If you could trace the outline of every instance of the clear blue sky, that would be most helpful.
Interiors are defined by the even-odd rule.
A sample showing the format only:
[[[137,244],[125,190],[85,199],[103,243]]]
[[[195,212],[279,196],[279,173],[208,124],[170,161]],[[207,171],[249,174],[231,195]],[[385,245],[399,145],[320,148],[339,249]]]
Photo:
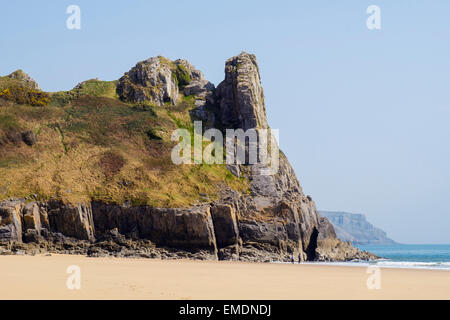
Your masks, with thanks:
[[[208,79],[217,85],[223,78],[224,60],[245,50],[257,55],[264,84],[269,121],[272,127],[280,129],[280,143],[295,169],[305,192],[313,197],[320,209],[365,213],[373,223],[383,228],[397,241],[412,243],[450,243],[450,17],[450,1],[381,1],[377,0],[329,1],[168,1],[73,1],[10,1],[3,3],[0,18],[2,34],[0,56],[0,74],[6,74],[21,68],[37,80],[44,90],[53,91],[70,89],[83,80],[96,77],[106,80],[117,79],[138,61],[160,54],[172,59],[186,58],[205,73]],[[75,31],[66,29],[66,8],[72,4],[80,5],[82,14],[81,30]],[[381,31],[371,31],[366,28],[366,9],[371,3],[381,7]]]

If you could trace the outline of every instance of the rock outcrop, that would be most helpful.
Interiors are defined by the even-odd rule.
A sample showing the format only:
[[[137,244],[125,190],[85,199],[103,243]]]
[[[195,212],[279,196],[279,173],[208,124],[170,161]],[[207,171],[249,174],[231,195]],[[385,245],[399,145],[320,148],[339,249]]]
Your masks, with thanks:
[[[16,80],[26,86],[32,89],[36,90],[41,91],[41,89],[36,81],[29,76],[28,74],[21,70],[17,70],[5,77]]]
[[[122,77],[118,80],[117,93],[122,100],[130,102],[139,102],[148,101],[157,105],[162,106],[166,103],[171,103],[173,106],[177,101],[179,92],[176,77],[169,62],[164,57],[156,57],[140,62]]]
[[[264,93],[261,84],[259,70],[255,56],[244,52],[237,56],[227,60],[225,68],[225,79],[217,88],[217,94],[219,101],[219,115],[220,125],[225,128],[242,128],[244,131],[253,128],[267,128],[268,126],[264,101]]]
[[[217,250],[214,224],[209,206],[200,206],[183,209],[157,208],[144,206],[133,207],[95,202],[70,206],[58,201],[52,201],[48,203],[28,202],[21,200],[12,200],[0,203],[0,253],[8,253],[27,251],[31,253],[46,252],[56,252],[82,254],[97,256],[112,255],[116,256],[157,257],[175,258],[186,257],[201,259],[217,259]],[[227,230],[227,221],[218,225],[218,229]],[[225,217],[215,210],[216,215]]]
[[[0,204],[0,240],[5,241],[13,241],[22,242],[22,223],[21,212],[22,208],[20,204],[12,201],[7,201]]]
[[[204,75],[198,70],[193,67],[188,61],[180,59],[173,61],[160,56],[148,59],[139,63],[119,79],[117,86],[117,93],[121,100],[129,102],[146,102],[160,106],[167,104],[171,105],[175,105],[178,101],[180,90],[182,90],[186,96],[191,95],[197,95],[205,97],[214,87],[210,82],[204,79]]]
[[[146,239],[159,246],[164,246],[183,249],[187,249],[192,251],[203,249],[213,252],[217,251],[213,222],[209,206],[201,206],[183,209],[161,208],[155,208],[146,206],[132,207],[113,205],[93,202],[92,206],[94,223],[96,231],[96,235],[100,237],[111,230],[116,229],[121,234],[133,239]]]
[[[249,181],[249,193],[242,193],[223,187],[217,190],[218,200],[186,208],[158,208],[147,206],[133,206],[98,202],[70,205],[55,200],[47,203],[16,201],[8,201],[0,204],[0,244],[9,252],[20,250],[41,250],[87,254],[93,256],[111,255],[120,256],[143,256],[147,257],[213,259],[251,261],[290,261],[292,256],[298,261],[368,259],[375,257],[337,239],[335,231],[328,219],[320,216],[311,197],[305,195],[286,156],[280,151],[278,170],[272,174],[267,174],[262,164],[247,163],[232,165],[228,167],[233,174]],[[243,53],[228,60],[225,67],[225,80],[216,88],[204,78],[203,74],[185,60],[171,61],[162,57],[151,58],[136,65],[118,81],[117,90],[120,99],[131,102],[143,102],[166,107],[176,104],[181,94],[194,96],[196,108],[191,113],[212,121],[221,129],[265,130],[270,128],[267,121],[263,90],[261,83],[258,65],[254,55]],[[271,148],[278,148],[275,141]]]
[[[343,241],[349,241],[354,244],[360,245],[375,244],[395,244],[395,241],[391,239],[387,236],[386,232],[376,227],[369,223],[363,214],[355,214],[344,212],[320,211],[322,215],[328,218],[333,225],[336,231],[337,237]]]

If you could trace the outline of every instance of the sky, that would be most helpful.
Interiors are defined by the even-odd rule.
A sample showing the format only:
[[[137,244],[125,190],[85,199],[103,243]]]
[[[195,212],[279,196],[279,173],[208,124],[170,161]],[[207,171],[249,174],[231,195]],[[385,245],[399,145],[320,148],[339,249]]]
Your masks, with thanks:
[[[0,17],[2,34],[0,56],[0,74],[4,75],[20,68],[32,76],[45,91],[69,90],[82,81],[97,77],[102,80],[116,80],[138,62],[153,56],[162,55],[172,59],[185,58],[204,73],[207,79],[217,85],[223,80],[225,60],[244,51],[254,53],[258,60],[265,93],[269,125],[280,130],[280,144],[294,168],[305,193],[312,196],[320,210],[343,211],[366,214],[369,221],[385,230],[395,240],[404,243],[450,243],[450,34],[450,1],[321,0],[309,1],[199,1],[102,1],[28,1],[20,0],[3,2]],[[70,30],[65,26],[69,15],[65,12],[69,5],[78,5],[81,10],[81,30]],[[380,8],[381,30],[369,30],[366,25],[368,5],[376,5]]]

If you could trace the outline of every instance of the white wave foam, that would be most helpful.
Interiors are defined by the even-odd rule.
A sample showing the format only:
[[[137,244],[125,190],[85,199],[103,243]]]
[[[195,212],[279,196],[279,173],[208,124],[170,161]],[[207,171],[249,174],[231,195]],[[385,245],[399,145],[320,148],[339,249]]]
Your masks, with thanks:
[[[419,269],[444,270],[450,270],[450,262],[431,262],[409,261],[393,261],[386,259],[379,260],[370,262],[364,261],[342,262],[307,262],[301,264],[319,265],[342,266],[358,267],[362,267],[377,266],[383,268],[396,268]]]
[[[379,261],[375,262],[375,265],[382,267],[388,267],[409,268],[413,268],[434,269],[450,269],[450,262],[432,262],[410,261],[398,261],[382,260],[384,261]]]

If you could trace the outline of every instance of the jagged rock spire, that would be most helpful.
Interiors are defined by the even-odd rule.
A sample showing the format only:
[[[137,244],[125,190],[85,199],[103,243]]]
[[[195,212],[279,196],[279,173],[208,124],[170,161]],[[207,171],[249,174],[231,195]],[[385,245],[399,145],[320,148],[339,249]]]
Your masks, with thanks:
[[[319,216],[314,201],[303,193],[294,171],[285,155],[280,151],[278,172],[272,175],[260,174],[259,164],[249,166],[252,173],[250,181],[250,185],[252,196],[245,199],[245,205],[235,204],[242,220],[240,224],[240,233],[244,242],[261,242],[273,237],[272,245],[282,241],[293,252],[298,252],[302,259],[314,260],[317,254],[318,242],[325,239],[336,239],[334,229],[327,219]],[[225,67],[225,80],[216,88],[216,97],[218,113],[218,122],[223,129],[269,129],[264,100],[264,93],[261,83],[259,69],[255,55],[243,52],[238,55],[227,60]],[[254,221],[262,213],[278,218],[268,222]],[[283,221],[283,227],[277,226],[278,221]],[[259,234],[258,230],[266,230]]]
[[[227,128],[241,128],[245,130],[252,128],[260,128],[264,129],[269,127],[267,121],[264,99],[264,93],[261,83],[258,65],[255,55],[243,52],[237,56],[231,58],[226,61],[225,72],[225,79],[217,88],[217,97],[219,105],[219,115],[221,124]]]

